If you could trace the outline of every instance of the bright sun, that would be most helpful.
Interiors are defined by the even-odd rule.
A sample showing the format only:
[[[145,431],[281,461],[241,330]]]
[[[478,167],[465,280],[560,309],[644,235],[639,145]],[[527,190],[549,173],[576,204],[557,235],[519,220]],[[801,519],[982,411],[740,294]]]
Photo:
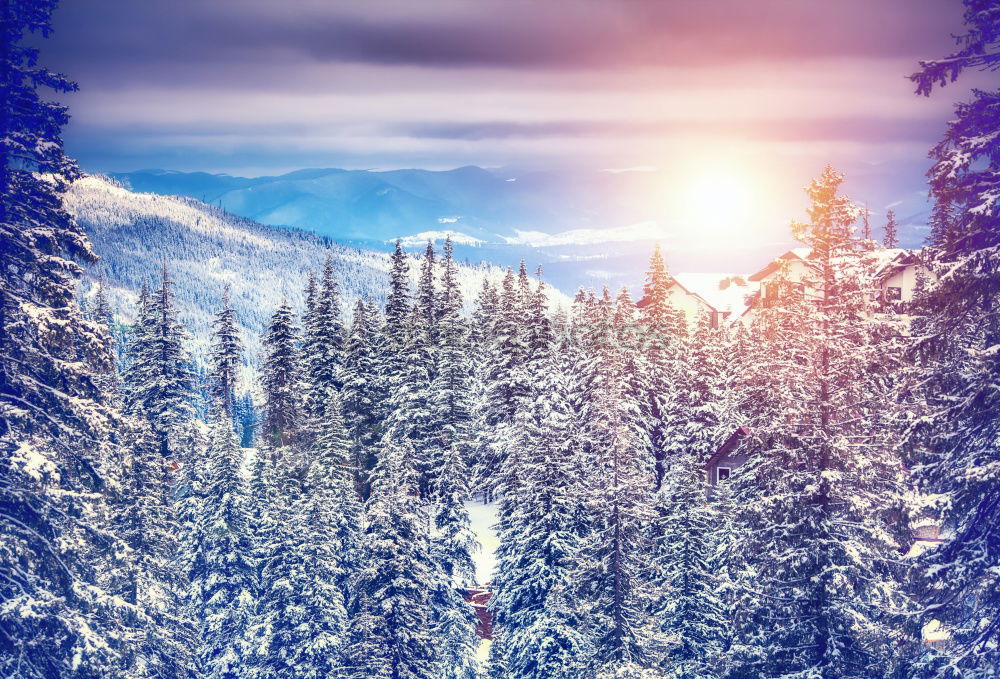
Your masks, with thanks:
[[[682,188],[678,197],[681,216],[692,239],[702,242],[740,236],[744,233],[753,211],[754,195],[748,180],[734,172],[714,169],[694,174]]]

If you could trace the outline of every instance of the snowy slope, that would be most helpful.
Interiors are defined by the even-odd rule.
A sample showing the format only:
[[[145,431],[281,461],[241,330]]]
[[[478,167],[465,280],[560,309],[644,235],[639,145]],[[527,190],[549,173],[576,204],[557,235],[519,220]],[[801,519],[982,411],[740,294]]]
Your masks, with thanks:
[[[342,246],[314,234],[289,228],[270,227],[230,214],[193,199],[132,192],[114,182],[91,175],[76,182],[64,201],[90,236],[101,259],[100,267],[109,285],[111,301],[125,323],[131,320],[138,291],[143,282],[157,286],[162,263],[166,263],[177,285],[177,299],[181,321],[192,333],[192,348],[196,357],[205,355],[212,316],[220,303],[224,285],[228,283],[252,362],[258,353],[260,336],[271,313],[286,295],[299,308],[308,271],[320,267],[328,254],[333,257],[343,295],[345,315],[359,296],[383,303],[388,269],[388,254]],[[468,304],[473,300],[486,276],[499,282],[504,270],[488,264],[474,265],[460,264],[459,277]],[[93,267],[84,294],[93,294],[92,283],[99,270]],[[412,259],[412,272],[415,278],[420,261]],[[565,297],[554,291],[553,295],[564,303]]]

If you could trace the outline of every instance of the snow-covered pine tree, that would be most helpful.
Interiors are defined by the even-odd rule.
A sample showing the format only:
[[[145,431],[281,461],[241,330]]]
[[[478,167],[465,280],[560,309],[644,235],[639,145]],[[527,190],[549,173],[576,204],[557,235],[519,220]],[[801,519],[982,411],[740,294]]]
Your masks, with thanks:
[[[207,679],[236,679],[243,676],[245,662],[250,655],[247,641],[257,589],[249,524],[247,487],[241,471],[243,456],[229,419],[223,416],[217,405],[211,425],[211,436],[197,531],[201,541],[198,559],[193,562],[189,577],[195,617],[199,630],[200,645],[197,652],[198,676]]]
[[[449,236],[444,245],[442,288],[437,297],[439,308],[436,333],[437,337],[436,366],[430,387],[429,406],[436,436],[432,442],[433,448],[432,454],[433,476],[439,477],[446,458],[454,448],[465,463],[470,457],[472,406],[469,401],[471,376],[469,362],[466,326],[461,314],[463,303],[453,256],[453,246]]]
[[[944,543],[922,556],[919,584],[926,594],[924,620],[939,619],[951,633],[950,647],[940,656],[927,659],[924,675],[952,679],[991,676],[1000,664],[1000,524],[1000,400],[996,387],[1000,374],[1000,323],[996,314],[1000,288],[1000,123],[1000,89],[973,89],[971,100],[956,105],[955,115],[940,143],[931,151],[930,192],[935,202],[930,257],[935,277],[919,300],[921,331],[915,350],[921,396],[927,403],[926,413],[913,427],[909,446],[914,450],[914,475],[921,491],[939,499],[935,507],[944,530]],[[995,71],[1000,62],[1000,11],[990,0],[964,0],[966,33],[955,37],[960,48],[946,58],[921,62],[921,69],[910,77],[925,96],[969,70]]]
[[[652,503],[655,475],[646,432],[642,425],[638,398],[627,389],[626,358],[613,347],[604,356],[592,390],[584,433],[588,470],[586,500],[591,521],[584,551],[584,568],[578,585],[588,629],[592,633],[595,652],[591,662],[595,672],[630,663],[649,667],[655,662],[651,622],[648,615],[649,577],[647,524],[652,518]]]
[[[353,465],[357,476],[355,481],[362,489],[366,484],[367,476],[373,467],[375,446],[382,432],[384,402],[386,395],[382,389],[383,381],[376,373],[379,359],[378,333],[379,321],[377,309],[359,299],[354,308],[351,326],[345,348],[344,362],[343,413],[352,446]]]
[[[261,434],[262,439],[274,446],[286,446],[294,441],[302,425],[301,400],[299,390],[299,333],[295,325],[293,312],[286,299],[272,316],[262,341],[265,354],[261,370],[261,378],[264,395],[264,409],[265,413]]]
[[[540,357],[546,354],[554,340],[554,336],[550,316],[548,312],[546,288],[542,276],[542,268],[539,266],[536,272],[536,285],[530,296],[525,315],[527,324],[525,335],[525,341],[529,357]]]
[[[227,284],[223,293],[222,305],[213,322],[212,343],[210,354],[212,369],[211,380],[211,392],[214,403],[218,404],[222,415],[234,421],[236,416],[236,401],[235,390],[243,360],[244,347],[238,329],[235,312],[230,300],[230,290]]]
[[[97,376],[96,387],[120,409],[122,393],[118,372],[119,354],[120,348],[115,340],[116,330],[114,315],[105,291],[105,284],[103,273],[99,273],[97,287],[94,297],[94,301],[88,317],[98,325],[109,340],[107,351],[112,358],[110,362],[97,367]]]
[[[669,463],[668,457],[681,448],[683,437],[680,431],[687,425],[679,411],[681,402],[677,380],[678,376],[686,372],[682,349],[686,332],[686,325],[682,313],[671,303],[669,291],[674,282],[667,270],[658,244],[651,256],[643,290],[644,296],[640,303],[641,336],[645,339],[644,353],[647,391],[645,408],[649,415],[646,426],[656,464],[657,486],[661,483]]]
[[[181,527],[176,515],[173,497],[172,465],[162,455],[159,439],[144,418],[128,418],[121,442],[121,486],[111,507],[113,528],[126,547],[109,576],[109,592],[133,606],[133,625],[143,631],[122,648],[124,676],[140,679],[168,676],[180,679],[194,676],[195,627],[189,617],[185,599],[188,593],[188,581],[179,558]]]
[[[311,451],[302,494],[291,504],[279,508],[277,518],[282,527],[276,533],[282,541],[263,570],[262,613],[260,622],[264,657],[256,676],[281,678],[291,676],[316,679],[343,675],[348,626],[345,598],[345,568],[352,566],[357,552],[360,512],[354,485],[354,474],[350,462],[350,445],[343,422],[339,398],[334,391],[330,396]]]
[[[398,355],[406,339],[411,309],[409,286],[409,265],[407,257],[402,248],[401,240],[397,239],[394,251],[390,257],[390,269],[389,290],[387,294],[383,332],[386,338],[386,349],[390,355]]]
[[[476,471],[477,485],[488,497],[495,491],[510,443],[513,423],[520,400],[528,391],[528,380],[521,368],[527,362],[529,354],[524,332],[527,325],[525,310],[521,303],[514,272],[509,269],[503,280],[497,317],[493,323],[494,337],[488,350],[481,374],[484,385],[477,413],[478,424],[481,434],[476,453]]]
[[[345,676],[351,679],[393,679],[393,668],[390,662],[390,653],[383,621],[370,599],[364,592],[360,592],[352,604],[348,634],[349,641],[345,654]]]
[[[895,212],[891,209],[886,212],[886,223],[884,227],[883,246],[890,249],[898,247],[899,243],[898,232],[898,225],[895,218]]]
[[[161,270],[161,287],[149,295],[146,308],[140,310],[133,340],[130,346],[128,367],[124,375],[126,399],[126,412],[147,418],[161,443],[161,451],[166,459],[184,460],[191,454],[190,447],[191,426],[195,415],[194,373],[191,368],[191,360],[184,346],[186,332],[177,320],[177,310],[174,303],[174,284],[165,263]]]
[[[718,506],[708,503],[708,489],[703,456],[694,452],[678,455],[656,496],[656,506],[659,513],[653,562],[656,604],[653,610],[666,651],[664,666],[667,676],[679,679],[711,679],[720,676],[720,654],[725,646],[728,623],[725,607],[719,595],[719,583],[714,560],[721,522]]]
[[[367,605],[356,613],[371,622],[363,626],[354,624],[354,632],[369,632],[375,638],[354,636],[352,642],[355,652],[350,654],[354,663],[359,661],[357,647],[377,648],[381,675],[394,679],[430,679],[437,676],[436,653],[439,647],[438,640],[432,627],[431,597],[435,577],[430,545],[430,519],[426,505],[418,496],[416,475],[412,462],[414,454],[408,441],[398,442],[387,436],[382,445],[372,479],[371,495],[365,505],[365,529],[362,541],[364,566],[356,581],[355,588],[358,598]]]
[[[442,679],[478,679],[477,649],[479,640],[476,633],[477,622],[473,609],[464,598],[464,591],[476,584],[473,555],[480,547],[472,530],[466,504],[469,499],[469,472],[465,455],[457,445],[453,445],[445,452],[437,480],[434,509],[434,535],[432,545],[437,581],[432,597],[433,620],[440,646],[438,660],[440,668],[438,676]]]
[[[769,419],[754,423],[747,462],[732,477],[733,530],[726,547],[734,557],[728,568],[744,596],[736,615],[737,646],[733,652],[732,676],[781,677],[825,676],[877,678],[891,672],[900,608],[898,560],[903,494],[902,467],[888,433],[875,415],[887,400],[870,377],[885,348],[879,342],[873,279],[852,234],[859,208],[837,191],[844,177],[829,167],[806,190],[811,200],[808,224],[792,224],[795,236],[810,248],[809,271],[801,281],[785,281],[775,303],[758,311],[764,329],[755,339],[765,345],[753,372],[758,383],[774,385],[767,396],[774,405]]]
[[[415,313],[419,320],[416,328],[426,335],[426,341],[429,346],[435,347],[437,343],[437,324],[441,310],[437,293],[435,289],[436,267],[436,259],[432,241],[429,240],[420,264],[420,274],[414,301]]]
[[[495,334],[493,326],[497,317],[499,306],[499,298],[495,287],[488,278],[484,277],[482,287],[476,299],[475,306],[471,315],[469,339],[473,357],[478,363]]]
[[[98,324],[82,318],[74,301],[74,287],[82,272],[80,263],[97,259],[83,231],[62,207],[62,195],[80,171],[64,153],[60,132],[68,117],[65,106],[40,99],[39,87],[67,93],[76,85],[38,65],[38,52],[31,34],[48,36],[54,0],[21,0],[0,6],[0,206],[0,528],[0,675],[13,679],[39,679],[45,677],[105,677],[119,666],[113,649],[126,641],[112,603],[100,587],[98,574],[112,566],[103,551],[112,541],[106,532],[106,436],[115,423],[115,413],[106,406],[96,375],[107,369],[109,340]]]
[[[319,285],[315,291],[313,305],[308,307],[309,317],[306,325],[302,351],[305,387],[303,408],[306,421],[307,438],[310,442],[317,434],[315,427],[323,419],[327,400],[334,391],[339,391],[343,385],[344,332],[339,287],[334,269],[332,256],[328,256],[325,261]]]
[[[438,434],[431,410],[431,384],[434,360],[434,350],[428,343],[428,335],[418,326],[425,321],[415,305],[412,311],[405,341],[401,348],[401,353],[393,363],[397,370],[389,375],[390,391],[385,425],[386,435],[399,442],[408,441],[407,450],[415,456],[411,463],[417,473],[418,489],[422,497],[428,497],[434,483],[434,454]]]
[[[579,468],[579,428],[572,402],[572,382],[568,374],[569,351],[556,349],[537,362],[531,394],[515,420],[517,436],[506,463],[498,529],[500,540],[490,605],[494,616],[494,643],[491,647],[491,666],[503,668],[504,676],[538,679],[579,677],[591,653],[582,618],[572,605],[579,563],[584,519],[580,500],[583,493]]]
[[[705,462],[719,443],[731,432],[723,429],[723,409],[726,396],[723,390],[723,352],[725,344],[725,330],[713,328],[709,313],[701,313],[697,319],[693,331],[687,336],[682,349],[682,360],[678,362],[674,381],[678,388],[678,410],[681,419],[678,435],[682,442],[678,452],[684,454],[693,454],[700,462]]]

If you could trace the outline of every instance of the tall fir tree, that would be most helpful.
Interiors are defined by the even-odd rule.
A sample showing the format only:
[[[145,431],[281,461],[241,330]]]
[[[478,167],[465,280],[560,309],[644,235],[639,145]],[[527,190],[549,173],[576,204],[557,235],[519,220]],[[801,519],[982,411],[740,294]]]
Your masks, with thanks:
[[[292,310],[287,301],[283,301],[271,318],[262,342],[265,355],[261,369],[265,416],[262,425],[261,437],[268,443],[275,446],[284,446],[294,442],[302,426],[301,397],[299,390],[299,335]]]
[[[494,323],[494,338],[488,350],[481,374],[484,385],[476,418],[482,434],[477,444],[476,474],[479,486],[488,497],[493,494],[499,482],[510,443],[513,423],[520,401],[528,392],[528,377],[522,369],[529,356],[524,330],[527,325],[515,274],[509,269],[503,280],[497,317]]]
[[[437,345],[437,325],[441,310],[435,284],[436,274],[436,257],[432,241],[428,241],[425,251],[420,263],[420,272],[414,301],[415,313],[419,320],[417,327],[419,331],[425,334],[427,344],[433,347]]]
[[[1000,297],[1000,204],[1000,89],[973,89],[971,101],[959,103],[942,139],[930,152],[934,163],[928,174],[934,204],[929,259],[934,275],[917,301],[923,319],[914,351],[919,395],[928,405],[911,430],[909,441],[918,489],[935,499],[934,508],[943,528],[944,543],[921,558],[917,586],[924,595],[923,621],[939,620],[951,631],[950,649],[931,651],[920,669],[924,676],[954,679],[990,676],[1000,664],[1000,574],[994,565],[1000,562],[1000,406],[996,386],[1000,369],[1000,325],[997,318],[997,301]],[[1000,61],[1000,11],[989,0],[964,0],[966,33],[955,37],[959,48],[946,58],[921,62],[921,69],[912,75],[918,94],[927,95],[968,71],[995,71]]]
[[[886,212],[886,223],[884,227],[884,232],[883,243],[884,247],[891,249],[899,246],[898,225],[895,218],[895,212],[891,209]]]
[[[844,177],[829,167],[806,190],[811,200],[808,224],[793,223],[793,234],[810,249],[808,272],[799,284],[784,285],[778,301],[762,311],[764,352],[754,368],[758,381],[775,385],[768,396],[777,409],[769,421],[760,421],[753,431],[749,459],[733,477],[734,532],[728,546],[739,565],[732,570],[745,597],[736,622],[737,638],[733,676],[790,677],[814,676],[887,677],[893,664],[902,604],[898,558],[904,526],[900,526],[904,493],[902,469],[891,434],[876,415],[887,394],[879,395],[871,378],[886,347],[878,341],[880,320],[874,312],[875,282],[852,235],[859,208],[837,192]]]
[[[305,374],[304,416],[307,421],[308,437],[312,440],[316,435],[315,428],[323,418],[327,400],[334,391],[338,391],[343,387],[344,332],[339,287],[334,269],[332,256],[327,256],[319,283],[315,291],[312,306],[307,306],[308,312],[302,354],[302,361]]]
[[[594,653],[591,666],[598,672],[626,665],[649,667],[655,663],[652,623],[649,617],[649,549],[646,525],[652,518],[652,495],[655,477],[647,434],[641,423],[638,398],[628,392],[626,371],[628,363],[618,350],[612,349],[605,356],[593,391],[584,435],[587,473],[587,501],[591,519],[584,551],[584,567],[578,586],[579,595],[584,603],[587,626],[593,635]]]
[[[437,580],[431,599],[434,623],[440,649],[438,653],[439,675],[443,679],[477,679],[479,672],[477,654],[479,640],[476,631],[477,620],[473,609],[465,599],[465,592],[476,583],[473,555],[479,548],[478,540],[472,530],[467,508],[469,472],[464,454],[457,445],[453,445],[445,452],[437,480],[433,518],[434,530],[432,548]]]
[[[384,383],[376,373],[379,362],[378,310],[359,299],[354,308],[350,332],[345,346],[344,365],[343,409],[345,423],[352,442],[353,462],[357,476],[356,482],[361,488],[366,485],[367,475],[373,467],[375,445],[381,436],[384,417],[384,405],[387,395],[383,389]]]
[[[412,464],[413,453],[408,442],[398,443],[387,437],[383,444],[373,476],[371,494],[365,505],[365,521],[363,566],[355,585],[356,596],[364,604],[353,613],[368,621],[364,626],[354,625],[354,632],[369,636],[354,636],[351,647],[373,648],[378,655],[378,675],[393,679],[430,679],[437,676],[438,668],[435,655],[438,645],[432,622],[431,594],[433,589],[434,567],[430,544],[430,519],[425,503],[418,497],[416,472]],[[348,656],[359,660],[356,651]]]
[[[581,614],[572,606],[581,555],[585,518],[579,501],[583,490],[578,470],[580,453],[577,415],[573,407],[573,384],[567,367],[568,353],[554,350],[539,362],[529,404],[517,413],[517,439],[505,464],[512,468],[503,477],[496,573],[492,584],[494,595],[491,601],[495,637],[490,653],[490,667],[502,668],[500,675],[538,679],[575,677],[581,674],[592,651]]]
[[[387,341],[387,350],[391,353],[398,353],[405,341],[411,305],[409,286],[409,264],[408,259],[402,248],[401,240],[397,239],[394,251],[390,257],[390,279],[385,308],[384,331]]]
[[[137,679],[167,676],[182,678],[194,676],[195,629],[186,604],[188,580],[179,558],[181,526],[177,516],[173,495],[175,465],[163,458],[158,438],[143,418],[129,418],[123,437],[120,474],[122,481],[112,506],[112,520],[116,533],[126,547],[109,579],[109,590],[128,604],[134,612],[134,626],[144,631],[123,648],[123,675]]]
[[[658,244],[651,257],[643,290],[644,296],[640,303],[640,320],[644,345],[646,395],[644,407],[649,414],[646,427],[656,465],[657,486],[661,483],[669,463],[669,457],[681,449],[683,438],[682,431],[686,425],[681,409],[682,399],[677,377],[687,372],[683,361],[683,347],[686,335],[684,316],[671,302],[670,291],[673,281],[667,269]]]
[[[190,452],[191,424],[195,416],[194,374],[191,367],[191,360],[184,346],[186,332],[178,321],[173,282],[165,265],[161,268],[161,287],[147,297],[145,306],[139,310],[138,320],[129,349],[129,364],[122,378],[126,384],[126,411],[146,418],[160,441],[162,455],[169,458],[184,459]]]
[[[243,676],[245,659],[251,656],[247,635],[252,621],[257,590],[249,522],[247,486],[242,473],[243,455],[230,422],[217,408],[213,422],[197,530],[201,543],[190,573],[191,593],[200,642],[197,654],[198,676],[208,679],[236,679]]]
[[[285,529],[276,531],[282,542],[263,570],[262,615],[259,623],[264,631],[264,671],[257,676],[322,678],[343,675],[347,642],[346,573],[356,555],[359,514],[350,459],[350,448],[342,418],[339,399],[334,392],[330,397],[310,458],[302,494],[293,502],[279,509],[278,519]]]
[[[444,245],[442,289],[438,295],[440,309],[437,325],[437,350],[434,355],[437,364],[430,385],[429,408],[437,435],[433,441],[432,462],[434,477],[440,476],[446,458],[454,448],[464,461],[470,457],[472,408],[469,398],[471,376],[469,362],[466,326],[461,314],[463,305],[453,255],[453,246],[449,236]]]
[[[113,601],[101,587],[98,574],[110,567],[106,551],[115,543],[104,524],[108,478],[106,438],[117,425],[114,411],[107,407],[97,377],[110,361],[108,338],[97,323],[83,319],[74,301],[74,288],[83,264],[97,259],[88,238],[62,206],[62,195],[80,174],[74,162],[64,154],[60,128],[69,120],[65,106],[41,99],[41,87],[60,93],[72,91],[76,85],[40,66],[34,36],[48,37],[54,0],[4,2],[0,13],[0,271],[0,602],[0,675],[14,679],[71,676],[84,678],[105,676],[120,667],[113,649],[126,641],[128,631],[120,626]]]
[[[223,291],[222,305],[213,321],[212,342],[210,353],[212,368],[212,377],[211,392],[214,403],[218,404],[222,415],[232,420],[236,418],[236,389],[243,360],[244,347],[239,334],[235,313],[230,300],[230,290],[228,284]]]
[[[657,495],[656,504],[660,514],[656,534],[654,566],[655,605],[653,611],[666,651],[664,662],[667,676],[683,679],[712,679],[721,675],[721,655],[726,646],[728,623],[725,605],[720,596],[720,583],[715,561],[716,548],[720,535],[719,528],[723,524],[718,505],[708,503],[708,487],[703,458],[693,451],[679,456]]]

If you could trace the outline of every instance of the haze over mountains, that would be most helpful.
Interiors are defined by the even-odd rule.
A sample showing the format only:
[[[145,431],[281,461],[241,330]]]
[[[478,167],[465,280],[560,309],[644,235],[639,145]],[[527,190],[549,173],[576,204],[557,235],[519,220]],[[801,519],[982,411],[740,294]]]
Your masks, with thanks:
[[[357,247],[384,251],[397,236],[413,249],[421,248],[428,238],[439,240],[450,232],[458,244],[457,254],[472,261],[489,261],[502,266],[514,265],[523,257],[531,267],[543,265],[547,279],[567,292],[583,286],[637,286],[653,242],[663,243],[673,271],[748,271],[791,245],[787,220],[800,215],[791,207],[786,214],[756,215],[752,236],[731,238],[724,245],[703,232],[698,223],[680,223],[669,216],[674,206],[659,200],[682,175],[649,168],[610,170],[565,169],[538,171],[467,166],[445,171],[413,169],[385,170],[304,169],[277,176],[248,177],[151,169],[109,175],[136,191],[194,198],[264,224],[299,228]],[[918,245],[926,212],[923,194],[900,187],[891,189],[906,199],[894,202],[904,229],[904,244]]]

